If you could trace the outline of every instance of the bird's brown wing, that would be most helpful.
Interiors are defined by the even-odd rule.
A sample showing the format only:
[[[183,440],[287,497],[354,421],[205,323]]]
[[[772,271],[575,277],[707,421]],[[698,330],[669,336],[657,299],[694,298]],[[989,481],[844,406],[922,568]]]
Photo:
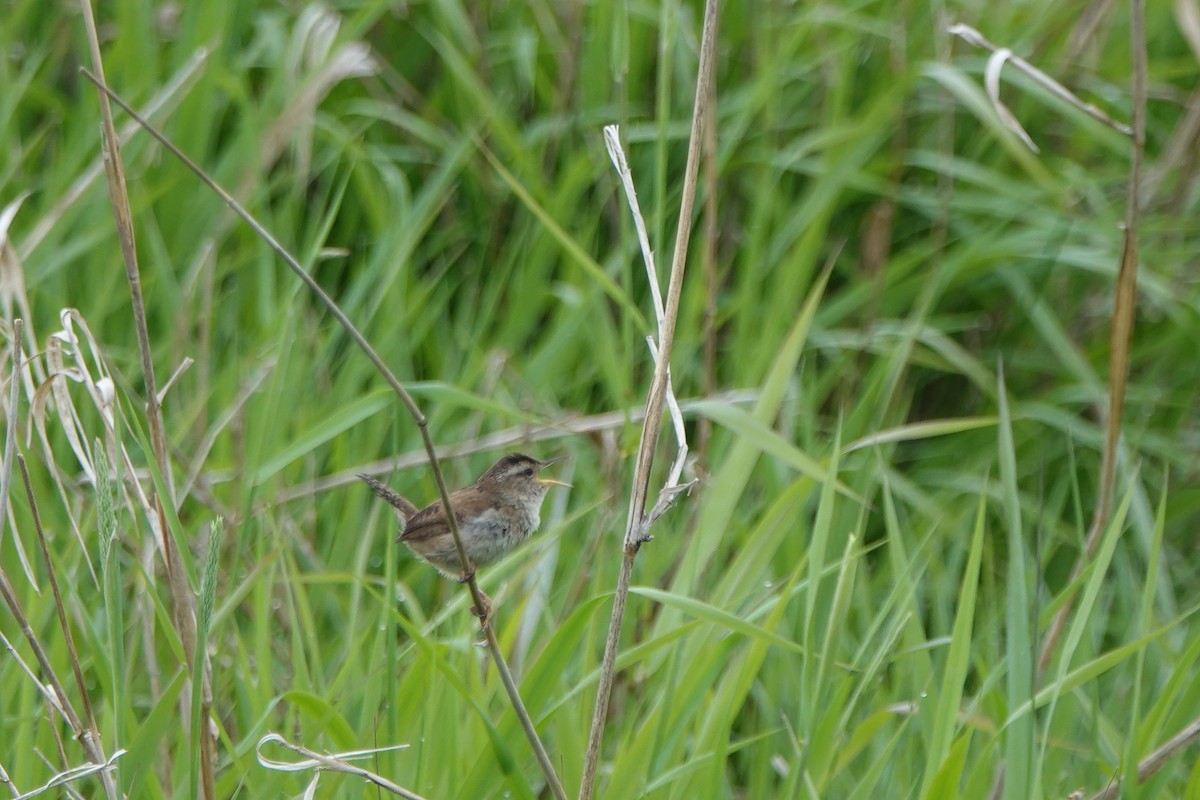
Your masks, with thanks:
[[[446,531],[446,516],[441,502],[438,501],[422,509],[411,517],[400,535],[399,540],[405,542],[417,542],[426,540]]]

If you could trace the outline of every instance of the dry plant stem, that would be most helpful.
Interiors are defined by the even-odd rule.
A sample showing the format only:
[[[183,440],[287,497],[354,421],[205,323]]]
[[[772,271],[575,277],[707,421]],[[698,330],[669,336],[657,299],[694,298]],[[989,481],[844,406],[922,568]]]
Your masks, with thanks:
[[[1137,773],[1137,783],[1142,783],[1161,770],[1170,759],[1187,747],[1200,740],[1200,718],[1190,723],[1167,742],[1139,762]],[[1123,780],[1112,781],[1102,790],[1093,795],[1089,800],[1113,800],[1119,796]]]
[[[196,644],[195,598],[188,583],[182,560],[166,521],[163,504],[174,506],[175,491],[155,375],[140,279],[131,209],[129,203],[119,139],[113,121],[108,96],[102,93],[100,98],[105,166],[110,197],[131,296],[131,302],[141,358],[146,399],[146,417],[153,451],[167,496],[165,500],[155,491],[152,501],[162,543],[172,601],[172,616],[182,642],[187,663],[193,663]],[[215,741],[208,734],[208,726],[203,724],[199,726],[200,778],[203,798],[214,800],[216,796],[215,773]],[[103,63],[91,0],[81,0],[91,59],[99,81],[104,82]],[[211,667],[205,658],[201,676],[201,714],[204,720],[211,719]]]
[[[140,116],[96,76],[84,69],[83,73],[108,97],[132,117],[175,157],[189,169],[259,236],[267,243],[338,321],[376,368],[403,403],[418,427],[447,517],[459,559],[470,576],[466,582],[478,616],[486,618],[487,606],[483,595],[478,586],[471,563],[465,552],[445,481],[428,428],[428,421],[409,393],[347,316],[289,252],[228,193],[160,132]],[[488,626],[487,633],[488,646],[514,709],[518,715],[550,788],[556,797],[565,800],[566,795],[517,691],[515,682],[499,648],[498,642]]]
[[[717,16],[717,0],[706,0],[691,130],[665,313],[659,327],[658,357],[648,399],[633,480],[631,501],[624,541],[623,558],[604,652],[579,795],[580,800],[589,800],[593,796],[619,641],[634,559],[642,543],[647,542],[646,507],[651,469],[661,426],[668,381],[668,369],[671,356],[689,240],[704,122],[709,98]]]
[[[1142,0],[1130,0],[1130,32],[1133,63],[1131,160],[1128,185],[1123,247],[1115,294],[1110,344],[1108,411],[1099,490],[1083,553],[1074,565],[1071,581],[1077,578],[1094,555],[1111,512],[1121,426],[1129,366],[1130,343],[1133,333],[1139,248],[1138,241],[1139,192],[1145,135],[1147,57],[1144,30],[1144,8]],[[1043,641],[1037,664],[1039,678],[1045,672],[1057,648],[1073,606],[1073,595],[1061,607],[1054,617]]]

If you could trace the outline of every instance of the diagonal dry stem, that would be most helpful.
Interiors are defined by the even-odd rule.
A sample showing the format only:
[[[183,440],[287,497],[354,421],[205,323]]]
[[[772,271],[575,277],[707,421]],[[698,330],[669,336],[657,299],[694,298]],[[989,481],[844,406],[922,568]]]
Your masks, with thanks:
[[[97,76],[83,68],[82,73],[96,85],[99,90],[132,117],[165,148],[191,171],[267,244],[333,315],[380,373],[402,402],[418,427],[444,508],[459,559],[471,576],[466,582],[478,616],[486,618],[486,602],[474,576],[471,562],[464,549],[449,494],[428,426],[428,421],[410,394],[362,334],[341,309],[283,245],[222,187],[180,150],[162,133],[141,117]],[[550,789],[556,798],[566,800],[566,795],[517,689],[516,684],[500,650],[492,625],[484,625],[488,647],[517,716],[536,756]]]
[[[72,632],[68,620],[53,562],[50,553],[25,459],[21,454],[17,452],[16,459],[19,466],[33,525],[54,599],[57,616],[63,634],[68,656],[79,693],[82,701],[88,729],[97,742],[99,742],[99,730]]]
[[[1139,762],[1137,773],[1137,783],[1141,784],[1161,770],[1171,758],[1188,747],[1200,740],[1200,719],[1194,719],[1174,736]],[[1111,780],[1106,787],[1092,796],[1089,800],[1113,800],[1121,795],[1121,788],[1125,780]]]
[[[580,800],[589,800],[593,796],[603,735],[614,676],[617,651],[635,557],[642,544],[649,540],[647,505],[652,465],[662,423],[662,414],[669,388],[669,364],[672,352],[691,228],[704,123],[710,95],[708,88],[712,78],[717,18],[717,0],[706,0],[689,146],[683,182],[682,197],[665,308],[659,323],[658,352],[635,467],[621,565],[605,647],[579,794]],[[651,285],[658,285],[652,274]]]

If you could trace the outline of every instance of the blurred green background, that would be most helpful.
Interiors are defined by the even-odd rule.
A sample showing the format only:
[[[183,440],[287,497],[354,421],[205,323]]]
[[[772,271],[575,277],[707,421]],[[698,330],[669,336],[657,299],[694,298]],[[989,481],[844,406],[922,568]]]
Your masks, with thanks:
[[[1123,122],[1131,117],[1129,8],[1117,3],[722,3],[716,55],[715,151],[702,172],[672,369],[699,486],[658,522],[637,563],[600,776],[600,797],[954,797],[1057,797],[1098,791],[1200,715],[1197,573],[1200,335],[1197,40],[1186,22],[1195,0],[1149,4],[1149,83],[1136,319],[1112,528],[1103,537],[1101,564],[1069,585],[1095,505],[1108,389],[1109,333],[1129,178],[1129,141],[1005,67],[1001,96],[1041,150],[1033,154],[1000,124],[983,88],[987,53],[949,35],[950,23],[968,22]],[[496,629],[568,792],[578,787],[647,385],[654,311],[630,213],[602,143],[602,125],[619,124],[664,286],[675,236],[703,10],[693,3],[160,3],[120,0],[96,8],[107,80],[259,218],[327,289],[416,396],[438,445],[459,448],[444,466],[451,486],[466,485],[505,450],[567,456],[535,542],[480,577],[498,606]],[[354,344],[263,243],[145,133],[131,132],[124,152],[158,385],[192,359],[167,392],[164,411],[192,584],[198,591],[216,517],[215,609],[210,632],[219,797],[298,797],[313,777],[267,770],[255,760],[255,742],[271,731],[323,753],[409,743],[364,765],[427,797],[545,797],[537,768],[466,611],[466,595],[394,543],[394,519],[352,475],[370,470],[421,504],[435,497],[416,427]],[[190,708],[165,573],[148,520],[119,492],[113,553],[103,558],[101,495],[65,433],[128,447],[136,479],[148,488],[143,386],[130,298],[101,164],[98,96],[77,69],[91,64],[77,6],[11,0],[0,28],[0,203],[8,208],[3,317],[27,320],[26,354],[44,352],[72,306],[96,340],[68,347],[67,367],[113,373],[120,412],[112,435],[81,384],[58,381],[75,403],[46,403],[51,362],[35,365],[16,422],[105,748],[126,747],[115,776],[129,798],[193,795],[197,750],[180,714]],[[0,657],[0,765],[20,792],[85,759],[10,652]],[[0,563],[60,675],[71,674],[23,490],[15,483]],[[1124,797],[1200,797],[1194,749]],[[1068,589],[1079,592],[1064,644],[1037,687],[1029,676],[1035,648]],[[323,774],[317,797],[378,796],[356,779]],[[659,451],[656,489],[676,451],[669,430]],[[33,663],[7,611],[0,630]],[[78,784],[83,796],[103,796],[93,777]]]

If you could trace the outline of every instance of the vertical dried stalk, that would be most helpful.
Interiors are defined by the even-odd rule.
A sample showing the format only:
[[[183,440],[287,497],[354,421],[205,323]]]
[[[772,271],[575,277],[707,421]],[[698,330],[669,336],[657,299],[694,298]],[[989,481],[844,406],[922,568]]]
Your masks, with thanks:
[[[465,552],[445,481],[428,428],[428,421],[406,389],[357,328],[334,301],[304,269],[291,253],[223,188],[180,150],[163,134],[139,115],[97,76],[83,69],[83,73],[107,97],[117,104],[212,191],[266,243],[320,301],[342,326],[384,378],[411,415],[419,430],[447,517],[460,561],[472,572],[470,560]],[[565,792],[519,694],[516,684],[500,650],[493,628],[489,625],[485,629],[488,647],[510,700],[552,792],[560,800],[566,800]],[[466,583],[478,615],[482,617],[486,614],[485,601],[473,574]]]
[[[108,97],[102,94],[100,98],[105,166],[110,197],[131,295],[131,302],[141,358],[146,399],[146,416],[154,455],[167,495],[165,499],[155,492],[152,501],[162,545],[172,600],[172,616],[182,642],[187,662],[193,663],[196,643],[195,599],[187,580],[181,557],[168,527],[163,509],[165,503],[174,505],[174,486],[154,369],[137,259],[134,231],[118,137],[113,121]],[[206,724],[200,726],[200,775],[203,798],[215,800],[215,744]],[[91,0],[81,0],[81,4],[93,67],[100,81],[104,80],[103,63]],[[210,718],[212,702],[211,685],[211,668],[206,665],[202,675],[202,713],[205,720]]]
[[[1136,296],[1136,279],[1139,255],[1138,232],[1142,162],[1145,139],[1145,114],[1147,83],[1147,57],[1144,28],[1144,0],[1130,0],[1130,28],[1132,59],[1132,77],[1131,156],[1122,254],[1116,286],[1110,344],[1108,413],[1098,495],[1084,549],[1072,571],[1072,582],[1079,576],[1094,554],[1110,515],[1115,481],[1115,473],[1129,366],[1130,345],[1133,333]],[[1062,606],[1056,614],[1044,639],[1037,666],[1039,676],[1044,673],[1055,653],[1073,606],[1073,595]]]
[[[648,527],[650,519],[646,507],[654,455],[662,422],[662,415],[667,393],[669,363],[671,357],[690,233],[704,123],[709,97],[708,87],[711,80],[717,16],[716,0],[706,0],[689,148],[685,170],[681,204],[664,316],[659,327],[658,354],[653,380],[650,388],[632,485],[632,494],[624,541],[623,556],[605,648],[579,795],[580,800],[590,800],[595,790],[595,780],[615,668],[616,654],[635,557],[642,544],[649,540]]]

